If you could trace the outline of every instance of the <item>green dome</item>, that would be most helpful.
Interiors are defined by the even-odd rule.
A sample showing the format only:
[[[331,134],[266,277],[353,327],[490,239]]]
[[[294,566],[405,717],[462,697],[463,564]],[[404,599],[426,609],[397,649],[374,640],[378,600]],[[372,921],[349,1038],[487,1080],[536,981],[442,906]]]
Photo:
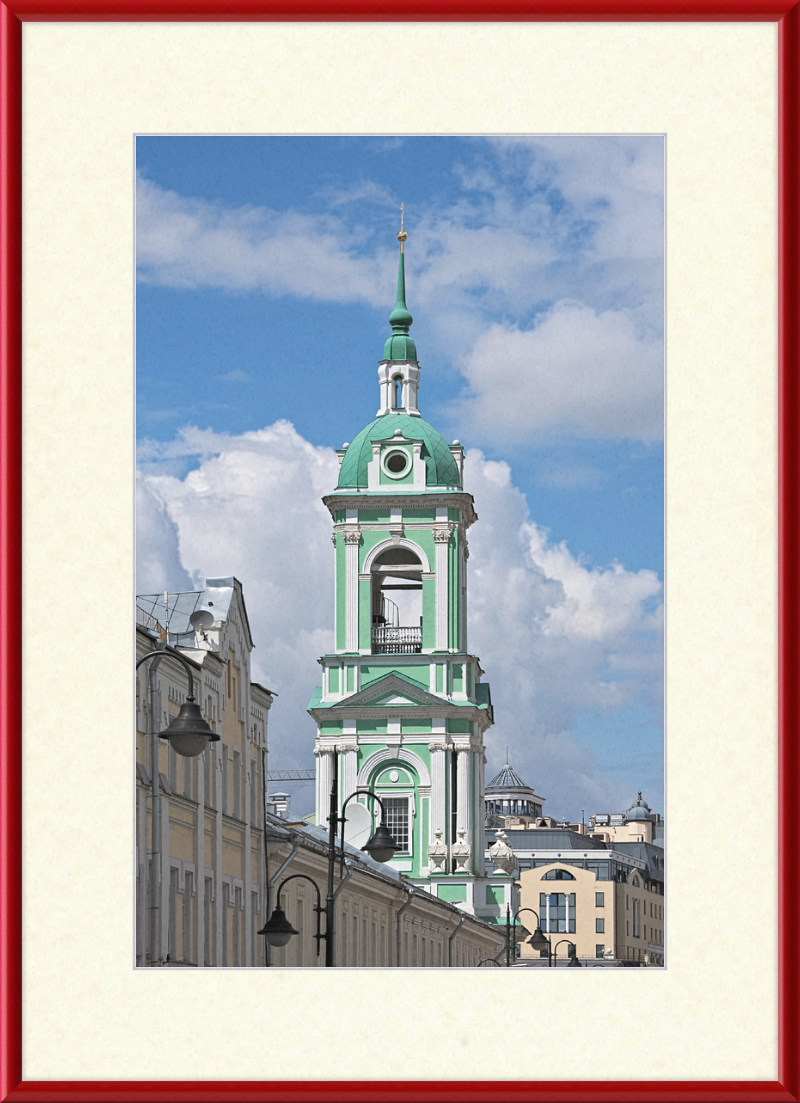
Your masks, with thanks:
[[[383,360],[396,361],[417,361],[417,355],[415,343],[412,337],[406,333],[397,332],[388,338],[384,347]]]
[[[366,488],[368,484],[368,465],[372,459],[372,442],[391,439],[399,428],[407,440],[423,440],[422,456],[427,466],[426,487],[461,487],[457,465],[450,449],[439,432],[422,418],[401,413],[382,415],[361,430],[347,449],[341,466],[338,484],[339,489],[354,487]],[[381,489],[390,493],[392,488],[387,486]]]

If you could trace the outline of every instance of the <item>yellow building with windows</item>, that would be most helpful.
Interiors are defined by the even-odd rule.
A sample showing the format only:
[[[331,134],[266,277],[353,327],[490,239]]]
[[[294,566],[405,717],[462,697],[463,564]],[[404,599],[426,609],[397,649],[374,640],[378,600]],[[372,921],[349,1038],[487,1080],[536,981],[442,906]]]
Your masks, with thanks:
[[[535,913],[557,959],[566,958],[574,951],[582,962],[635,962],[644,964],[663,965],[665,923],[663,881],[654,878],[647,862],[626,856],[626,863],[615,861],[614,850],[607,853],[608,863],[613,865],[613,879],[599,881],[595,871],[556,861],[523,871],[520,875],[520,921],[531,935],[536,925]],[[518,956],[520,960],[544,957],[528,945],[528,934],[517,929]]]
[[[267,768],[267,721],[274,694],[250,678],[250,655],[253,645],[240,581],[232,577],[207,579],[204,591],[137,596],[136,661],[152,653],[154,659],[138,667],[136,683],[136,964],[205,967],[257,965],[264,954],[256,933],[265,921],[265,870],[263,784]],[[184,758],[160,739],[157,765],[153,762],[151,729],[164,730],[188,696],[188,677],[181,663],[169,655],[177,650],[193,669],[194,694],[208,724],[221,737],[196,758]],[[160,841],[155,864],[161,874],[155,898],[152,893],[153,859],[153,779],[158,778]]]

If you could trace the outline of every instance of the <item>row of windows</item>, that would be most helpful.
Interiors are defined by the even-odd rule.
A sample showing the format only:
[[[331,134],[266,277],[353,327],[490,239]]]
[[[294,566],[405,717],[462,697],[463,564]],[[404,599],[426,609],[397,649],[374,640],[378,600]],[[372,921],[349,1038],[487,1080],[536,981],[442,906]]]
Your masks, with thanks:
[[[544,933],[575,933],[575,911],[576,897],[575,893],[566,894],[562,893],[540,893],[539,904],[539,914],[541,927]]]
[[[212,898],[212,878],[205,878],[202,903],[204,934],[202,952],[203,964],[208,967],[219,966],[245,966],[245,916],[242,909],[243,889],[236,886],[231,900],[231,885],[222,882],[222,946],[218,961],[216,951],[216,911]],[[179,892],[179,870],[171,867],[169,879],[167,942],[161,951],[165,961],[184,965],[198,965],[197,926],[197,899],[194,895],[194,874],[188,870],[184,874],[184,892]],[[263,948],[258,946],[257,931],[261,925],[258,909],[258,894],[252,891],[248,937],[250,963],[263,965]],[[150,912],[149,907],[145,911],[146,918],[142,941],[146,960],[149,961],[151,948]],[[137,877],[137,895],[144,891]]]

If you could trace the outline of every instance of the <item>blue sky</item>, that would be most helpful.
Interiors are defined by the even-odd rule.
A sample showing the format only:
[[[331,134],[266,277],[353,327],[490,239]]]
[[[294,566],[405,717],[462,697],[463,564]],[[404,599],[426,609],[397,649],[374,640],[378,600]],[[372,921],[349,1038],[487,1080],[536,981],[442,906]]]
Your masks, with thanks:
[[[612,810],[641,786],[654,808],[662,809],[663,355],[663,144],[660,137],[549,137],[538,138],[144,137],[137,139],[137,433],[139,448],[139,591],[202,585],[203,575],[234,573],[242,579],[256,641],[255,674],[281,694],[271,717],[273,766],[311,765],[312,722],[303,716],[332,620],[328,557],[301,565],[285,562],[274,545],[287,548],[300,529],[326,543],[324,513],[298,496],[318,497],[335,483],[332,452],[373,417],[378,405],[377,369],[394,300],[400,201],[405,207],[407,295],[421,367],[420,408],[427,420],[467,447],[479,522],[471,531],[472,640],[490,679],[497,717],[486,772],[499,768],[509,743],[512,761],[559,814]],[[489,612],[503,600],[508,611],[505,633]]]

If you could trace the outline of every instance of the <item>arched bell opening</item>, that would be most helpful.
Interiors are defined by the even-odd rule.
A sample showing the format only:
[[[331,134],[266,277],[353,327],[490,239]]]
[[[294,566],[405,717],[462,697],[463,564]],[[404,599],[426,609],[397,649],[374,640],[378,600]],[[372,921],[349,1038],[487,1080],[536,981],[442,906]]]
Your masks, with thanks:
[[[422,646],[422,564],[415,552],[402,546],[394,546],[386,550],[376,558],[371,567],[372,621],[372,637],[371,650],[373,654],[389,654],[420,653]]]

